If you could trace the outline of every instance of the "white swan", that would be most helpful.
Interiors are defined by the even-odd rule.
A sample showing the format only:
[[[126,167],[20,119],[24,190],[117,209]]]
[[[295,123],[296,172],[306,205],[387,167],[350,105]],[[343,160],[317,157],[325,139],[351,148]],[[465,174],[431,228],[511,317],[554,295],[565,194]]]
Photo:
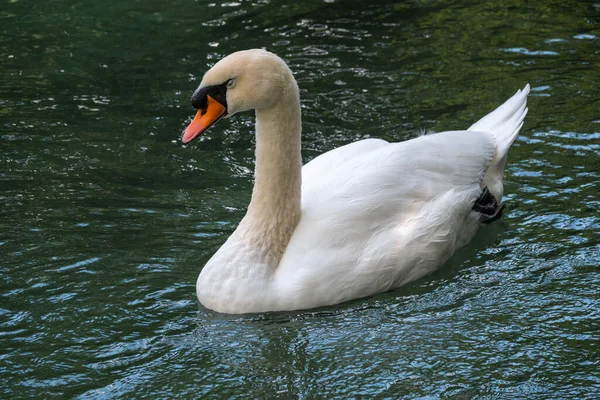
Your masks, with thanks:
[[[377,139],[362,140],[327,152],[301,167],[301,113],[298,87],[290,69],[278,56],[264,50],[248,50],[234,53],[219,61],[204,76],[191,101],[199,112],[183,134],[182,141],[188,144],[221,117],[250,109],[256,109],[256,158],[255,183],[247,213],[235,231],[203,268],[197,282],[197,297],[206,308],[225,313],[243,313],[303,309],[335,304],[389,290],[420,278],[440,267],[454,252],[472,239],[483,220],[493,220],[500,216],[503,191],[503,171],[508,149],[517,136],[527,112],[526,103],[529,85],[465,131],[451,131],[423,136],[401,143],[391,143]]]

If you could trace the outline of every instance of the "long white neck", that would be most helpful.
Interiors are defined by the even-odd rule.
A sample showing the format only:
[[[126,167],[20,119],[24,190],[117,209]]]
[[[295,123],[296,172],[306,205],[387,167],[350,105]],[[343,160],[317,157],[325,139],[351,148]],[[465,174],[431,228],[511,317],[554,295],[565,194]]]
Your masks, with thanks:
[[[256,110],[256,150],[255,183],[250,204],[246,215],[239,225],[241,238],[260,250],[264,258],[271,266],[276,267],[284,252],[300,218],[301,208],[301,172],[302,168],[301,151],[301,115],[299,94],[296,83],[292,81],[289,87],[275,104],[269,108]]]

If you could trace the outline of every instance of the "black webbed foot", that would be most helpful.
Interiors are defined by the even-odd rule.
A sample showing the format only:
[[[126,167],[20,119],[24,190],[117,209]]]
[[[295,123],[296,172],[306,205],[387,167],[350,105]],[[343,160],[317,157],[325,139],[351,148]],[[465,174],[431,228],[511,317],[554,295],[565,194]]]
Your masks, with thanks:
[[[488,224],[500,218],[502,214],[504,208],[504,204],[498,204],[496,200],[487,187],[484,187],[483,191],[479,197],[475,202],[472,209],[477,212],[481,213],[481,222],[487,224]]]

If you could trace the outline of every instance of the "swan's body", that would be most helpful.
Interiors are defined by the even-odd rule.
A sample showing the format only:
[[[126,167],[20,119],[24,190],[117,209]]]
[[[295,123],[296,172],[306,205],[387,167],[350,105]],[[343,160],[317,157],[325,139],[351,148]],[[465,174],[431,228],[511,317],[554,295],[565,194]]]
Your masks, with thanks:
[[[445,132],[423,136],[401,143],[390,143],[376,139],[368,139],[335,149],[316,158],[302,168],[300,150],[301,123],[298,88],[290,70],[276,55],[260,50],[250,50],[232,54],[215,65],[205,76],[195,96],[200,109],[203,96],[227,84],[224,107],[230,114],[252,108],[256,108],[256,181],[248,211],[236,230],[203,268],[197,282],[197,296],[203,305],[218,312],[239,313],[302,309],[334,304],[382,292],[415,280],[438,269],[454,252],[472,239],[481,223],[481,215],[472,208],[486,186],[499,203],[503,194],[502,178],[507,152],[518,133],[527,110],[526,103],[529,86],[465,131]],[[199,134],[186,131],[183,142],[188,142]],[[210,125],[203,124],[200,134]]]

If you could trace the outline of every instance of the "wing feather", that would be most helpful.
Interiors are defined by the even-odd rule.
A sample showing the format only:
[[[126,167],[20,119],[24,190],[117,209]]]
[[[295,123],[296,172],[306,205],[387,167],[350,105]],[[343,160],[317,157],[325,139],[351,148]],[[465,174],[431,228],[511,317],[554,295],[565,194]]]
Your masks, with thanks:
[[[343,214],[345,218],[365,218],[365,210],[384,209],[394,213],[402,213],[402,207],[408,204],[424,203],[452,189],[466,188],[480,184],[496,150],[494,136],[484,132],[458,131],[449,131],[425,136],[399,143],[389,143],[381,141],[365,145],[363,154],[359,145],[347,152],[340,148],[320,160],[316,159],[304,167],[302,195],[303,212],[314,213],[324,213],[330,218],[338,212]],[[311,165],[318,160],[319,164]]]

